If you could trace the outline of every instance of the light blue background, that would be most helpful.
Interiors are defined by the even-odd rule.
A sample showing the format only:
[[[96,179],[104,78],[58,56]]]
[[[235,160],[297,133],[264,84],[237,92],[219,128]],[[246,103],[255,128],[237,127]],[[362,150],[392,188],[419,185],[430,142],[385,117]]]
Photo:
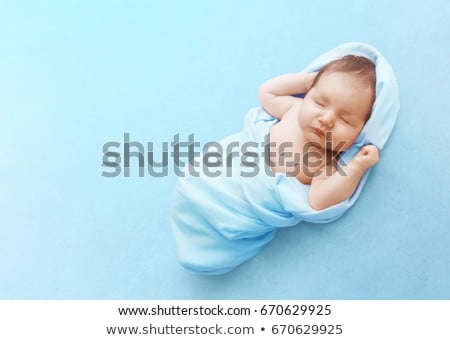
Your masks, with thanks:
[[[1,1],[0,11],[0,298],[5,299],[247,299],[450,299],[450,182],[449,178],[450,76],[450,1],[327,1],[188,1],[182,2],[108,1],[80,4],[76,1]],[[257,89],[262,82],[279,74],[299,71],[321,53],[347,41],[364,41],[377,47],[391,63],[398,78],[402,105],[397,125],[357,204],[342,219],[327,225],[305,224],[282,232],[258,256],[224,277],[198,277],[179,267],[169,225],[169,218],[175,175],[166,178],[138,177],[109,179],[101,176],[102,146],[107,141],[123,142],[123,132],[129,132],[135,141],[160,143],[179,132],[184,139],[192,132],[200,142],[218,140],[241,129],[245,112],[258,104]]]

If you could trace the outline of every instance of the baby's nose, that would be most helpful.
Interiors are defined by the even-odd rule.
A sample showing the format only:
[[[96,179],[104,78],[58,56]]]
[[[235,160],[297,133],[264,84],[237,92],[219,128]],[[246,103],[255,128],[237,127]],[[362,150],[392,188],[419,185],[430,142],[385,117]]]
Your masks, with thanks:
[[[319,121],[324,125],[330,128],[333,127],[334,123],[334,118],[332,114],[328,112],[323,114],[319,117]]]

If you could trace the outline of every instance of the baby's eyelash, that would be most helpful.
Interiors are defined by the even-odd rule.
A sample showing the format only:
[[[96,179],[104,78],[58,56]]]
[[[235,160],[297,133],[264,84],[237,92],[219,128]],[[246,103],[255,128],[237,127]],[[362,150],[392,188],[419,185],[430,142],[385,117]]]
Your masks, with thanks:
[[[324,107],[324,105],[320,102],[318,100],[314,100],[317,105],[321,107]]]
[[[340,119],[347,124],[350,124],[349,121],[345,119],[341,116]]]

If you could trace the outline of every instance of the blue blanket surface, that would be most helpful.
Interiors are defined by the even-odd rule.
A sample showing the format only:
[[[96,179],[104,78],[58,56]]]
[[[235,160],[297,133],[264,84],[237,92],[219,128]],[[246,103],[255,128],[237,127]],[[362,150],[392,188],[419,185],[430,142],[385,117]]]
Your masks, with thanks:
[[[228,172],[225,167],[217,168],[216,175],[208,176],[200,170],[199,176],[188,175],[180,178],[176,185],[171,223],[180,262],[186,268],[196,273],[208,275],[221,274],[229,271],[257,254],[269,242],[273,239],[278,228],[294,226],[303,221],[318,223],[325,223],[339,218],[356,202],[367,179],[370,171],[365,173],[353,194],[346,200],[321,211],[313,210],[308,203],[309,185],[302,184],[295,178],[279,173],[273,173],[267,165],[264,157],[265,143],[269,128],[279,121],[260,107],[252,109],[247,113],[243,131],[219,142],[224,151],[231,145],[237,146],[252,145],[251,152],[259,157],[254,157],[251,168],[239,157],[231,157]],[[361,43],[348,43],[339,46],[322,55],[302,71],[311,72],[316,71],[329,62],[348,54],[362,55],[372,60],[376,66],[376,99],[372,109],[371,117],[355,142],[340,158],[345,164],[352,159],[363,145],[375,144],[381,151],[394,126],[399,109],[399,97],[396,79],[390,66],[382,55],[371,46]],[[204,160],[200,157],[196,159],[200,163]]]

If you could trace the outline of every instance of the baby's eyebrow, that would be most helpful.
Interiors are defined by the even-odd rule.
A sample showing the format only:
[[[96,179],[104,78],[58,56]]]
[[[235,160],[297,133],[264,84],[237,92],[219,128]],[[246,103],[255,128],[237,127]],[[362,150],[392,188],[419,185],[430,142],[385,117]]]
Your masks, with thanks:
[[[319,91],[318,93],[314,93],[313,97],[316,99],[319,99],[325,101],[329,101],[328,97],[326,95],[322,94]]]
[[[355,117],[356,115],[355,113],[350,111],[346,109],[339,109],[338,111],[337,109],[337,114],[342,117],[343,116],[344,116],[346,120],[352,121]]]

